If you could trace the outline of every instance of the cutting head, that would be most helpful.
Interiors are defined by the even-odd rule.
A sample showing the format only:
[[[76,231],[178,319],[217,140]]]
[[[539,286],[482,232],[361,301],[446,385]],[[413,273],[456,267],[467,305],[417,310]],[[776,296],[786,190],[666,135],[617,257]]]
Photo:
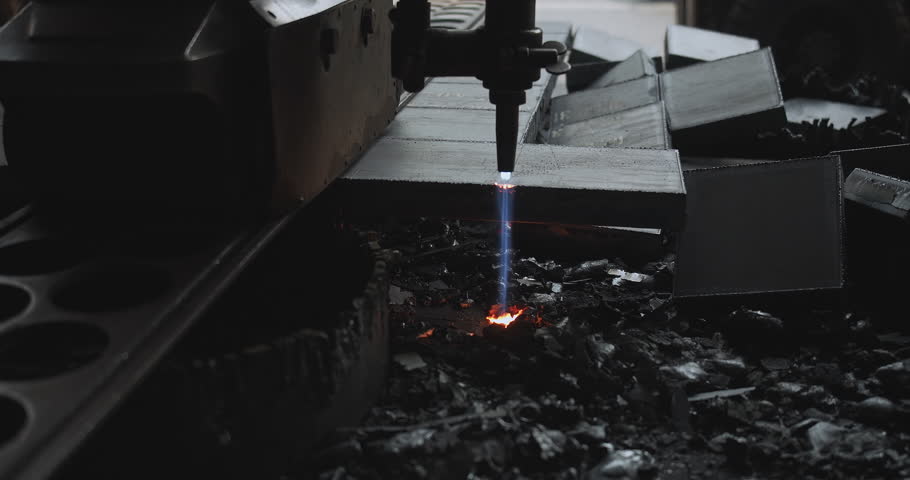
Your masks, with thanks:
[[[571,68],[562,58],[567,49],[559,42],[543,42],[543,32],[535,26],[536,0],[487,0],[486,5],[486,18],[484,27],[470,32],[429,28],[430,9],[427,0],[401,0],[393,13],[395,28],[393,36],[393,75],[403,80],[405,90],[416,91],[422,90],[425,77],[456,76],[476,76],[490,92],[490,100],[496,107],[496,121],[497,163],[498,171],[511,173],[514,169],[519,130],[519,107],[526,102],[526,91],[540,78],[542,67],[554,74],[565,73]]]

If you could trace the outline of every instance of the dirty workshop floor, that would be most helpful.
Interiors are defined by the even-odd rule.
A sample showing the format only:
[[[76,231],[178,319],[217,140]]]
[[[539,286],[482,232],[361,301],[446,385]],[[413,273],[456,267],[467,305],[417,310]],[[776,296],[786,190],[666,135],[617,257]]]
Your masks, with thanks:
[[[895,332],[871,313],[805,309],[766,313],[743,308],[721,314],[682,312],[668,299],[674,263],[672,256],[627,265],[619,257],[579,259],[589,252],[580,247],[573,256],[533,255],[532,249],[555,243],[580,245],[601,233],[532,227],[526,235],[543,241],[518,247],[514,258],[513,303],[526,309],[510,327],[489,326],[485,318],[490,301],[496,298],[498,255],[496,226],[429,219],[387,228],[383,243],[403,253],[402,268],[395,274],[391,296],[393,365],[385,394],[359,428],[337,432],[314,459],[309,474],[321,479],[439,478],[672,479],[755,478],[907,478],[910,474],[910,436],[902,423],[910,418],[909,362],[910,337]]]

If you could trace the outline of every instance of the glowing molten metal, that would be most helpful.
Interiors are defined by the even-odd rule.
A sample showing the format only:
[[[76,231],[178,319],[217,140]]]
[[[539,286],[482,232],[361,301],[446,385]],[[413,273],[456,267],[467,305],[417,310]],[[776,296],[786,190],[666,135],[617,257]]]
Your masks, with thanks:
[[[487,317],[487,320],[492,324],[498,324],[507,327],[526,311],[526,308],[520,309],[514,306],[508,308],[508,310],[504,310],[501,305],[496,305],[491,308],[490,313]]]

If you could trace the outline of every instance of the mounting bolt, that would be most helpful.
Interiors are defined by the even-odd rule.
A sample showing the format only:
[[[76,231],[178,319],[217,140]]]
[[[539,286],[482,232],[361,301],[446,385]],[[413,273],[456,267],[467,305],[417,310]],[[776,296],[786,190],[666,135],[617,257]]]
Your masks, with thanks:
[[[376,25],[376,11],[372,8],[366,8],[362,11],[361,28],[362,38],[365,46],[369,41],[369,36],[375,33]]]
[[[337,53],[339,41],[339,31],[335,28],[330,27],[322,30],[320,38],[320,50],[323,62],[324,68],[327,72],[330,68],[330,60],[331,56]]]

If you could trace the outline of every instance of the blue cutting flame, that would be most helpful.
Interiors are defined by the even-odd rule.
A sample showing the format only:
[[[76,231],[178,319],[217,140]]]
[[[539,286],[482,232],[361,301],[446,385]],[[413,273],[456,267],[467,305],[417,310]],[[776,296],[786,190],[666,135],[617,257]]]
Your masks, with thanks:
[[[511,264],[511,239],[513,204],[513,194],[515,189],[515,185],[497,184],[498,188],[498,205],[500,213],[500,245],[501,253],[500,257],[501,261],[500,274],[500,288],[499,303],[502,314],[508,312],[508,292]]]

